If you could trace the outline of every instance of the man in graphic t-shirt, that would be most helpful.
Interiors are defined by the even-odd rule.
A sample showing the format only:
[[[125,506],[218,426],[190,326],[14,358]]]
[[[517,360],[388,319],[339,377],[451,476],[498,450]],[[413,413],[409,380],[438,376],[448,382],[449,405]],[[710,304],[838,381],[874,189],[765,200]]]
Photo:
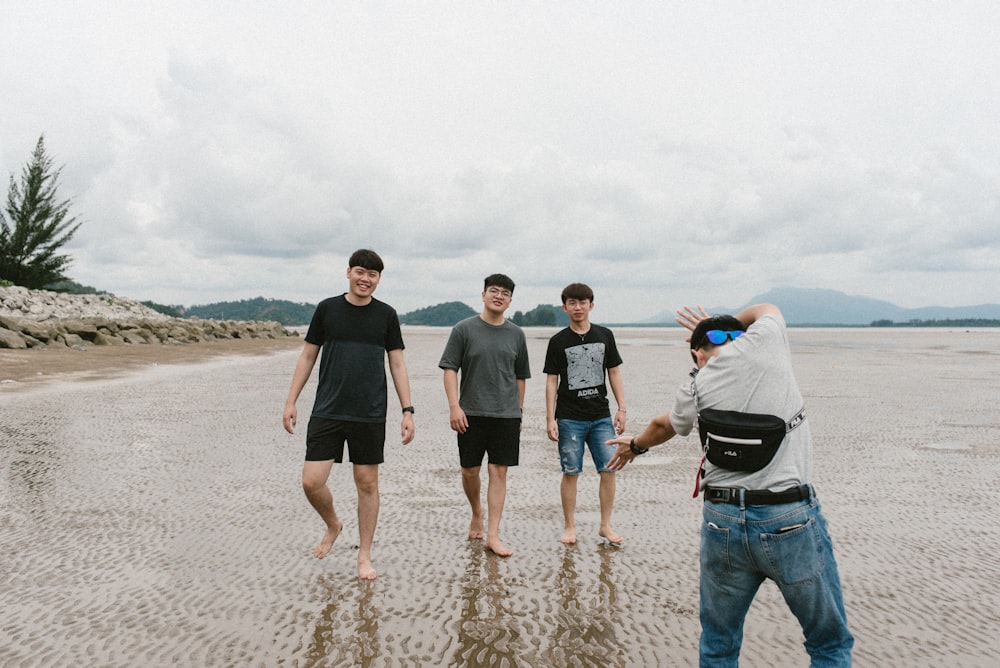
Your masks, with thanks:
[[[618,548],[624,539],[611,528],[611,518],[616,488],[615,472],[606,466],[616,450],[606,442],[625,431],[626,409],[620,366],[622,362],[611,329],[590,323],[589,316],[594,305],[592,288],[582,283],[572,283],[561,292],[562,307],[570,319],[570,325],[552,336],[549,341],[543,371],[547,374],[546,391],[547,435],[558,444],[562,473],[560,492],[564,518],[564,529],[560,541],[569,545],[576,544],[575,511],[578,479],[582,471],[585,444],[589,447],[595,467],[600,477],[599,492],[601,523],[598,535],[611,545]],[[609,384],[618,407],[613,419],[610,413],[607,390]]]

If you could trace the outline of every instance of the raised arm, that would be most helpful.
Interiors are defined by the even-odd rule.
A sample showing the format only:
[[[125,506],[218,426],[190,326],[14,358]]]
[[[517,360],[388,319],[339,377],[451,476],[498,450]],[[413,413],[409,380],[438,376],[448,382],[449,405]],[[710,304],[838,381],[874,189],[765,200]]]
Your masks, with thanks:
[[[765,315],[774,315],[784,324],[783,316],[779,308],[772,304],[762,303],[747,307],[735,316],[745,327],[749,328],[752,324]]]

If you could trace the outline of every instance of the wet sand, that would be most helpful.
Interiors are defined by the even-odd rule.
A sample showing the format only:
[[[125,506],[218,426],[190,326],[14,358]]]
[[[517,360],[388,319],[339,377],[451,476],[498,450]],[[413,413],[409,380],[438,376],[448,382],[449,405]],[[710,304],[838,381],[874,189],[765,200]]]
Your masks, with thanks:
[[[166,364],[180,364],[198,362],[223,356],[269,355],[282,350],[301,350],[303,341],[301,336],[291,336],[278,339],[223,339],[194,344],[148,344],[113,346],[90,346],[81,349],[56,346],[35,350],[0,349],[0,391],[22,391],[46,383],[67,381],[100,380],[121,376],[125,373]]]
[[[620,550],[599,545],[596,473],[588,469],[579,484],[577,546],[562,546],[558,456],[544,434],[544,348],[551,329],[527,329],[534,377],[528,384],[521,466],[511,470],[502,537],[516,555],[500,560],[465,538],[468,520],[437,362],[448,330],[408,327],[404,332],[417,420],[417,440],[405,447],[390,437],[381,476],[382,507],[373,555],[380,577],[369,584],[357,580],[355,494],[349,466],[335,466],[330,485],[346,528],[325,561],[309,556],[323,529],[299,488],[305,430],[290,437],[280,427],[281,410],[301,341],[239,349],[135,346],[128,364],[119,355],[66,357],[63,376],[53,351],[2,352],[0,364],[0,664],[6,666],[325,666],[329,665],[696,666],[698,624],[697,562],[700,502],[690,498],[699,454],[692,436],[660,447],[619,474],[614,527],[627,538]],[[993,330],[792,330],[793,355],[816,438],[814,480],[834,539],[859,666],[993,666],[1000,662],[1000,593],[1000,516],[989,503],[1000,491],[999,351]],[[632,434],[669,406],[676,386],[690,368],[681,329],[618,329]],[[750,609],[742,658],[744,666],[805,666],[800,632],[773,585],[767,583]],[[303,416],[311,406],[314,378],[298,403]]]

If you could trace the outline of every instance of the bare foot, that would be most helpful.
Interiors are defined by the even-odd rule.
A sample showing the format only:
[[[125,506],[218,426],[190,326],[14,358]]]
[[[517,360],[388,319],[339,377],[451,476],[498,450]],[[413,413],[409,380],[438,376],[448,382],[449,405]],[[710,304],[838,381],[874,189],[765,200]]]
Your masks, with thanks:
[[[500,557],[510,557],[514,552],[508,548],[498,540],[489,540],[484,544],[485,549]]]
[[[566,528],[561,536],[560,540],[563,544],[570,545],[575,545],[577,541],[575,527],[571,528]]]
[[[319,544],[314,547],[313,552],[314,557],[318,559],[322,559],[328,554],[337,538],[343,529],[342,523],[335,527],[328,527]]]
[[[607,544],[613,547],[620,547],[624,541],[624,538],[609,528],[609,529],[600,531],[599,536],[605,540]]]
[[[358,571],[359,579],[364,580],[375,580],[377,577],[377,572],[369,559],[362,559],[359,555],[358,564]]]
[[[468,533],[468,540],[482,540],[484,536],[484,526],[483,519],[474,517],[471,522]]]

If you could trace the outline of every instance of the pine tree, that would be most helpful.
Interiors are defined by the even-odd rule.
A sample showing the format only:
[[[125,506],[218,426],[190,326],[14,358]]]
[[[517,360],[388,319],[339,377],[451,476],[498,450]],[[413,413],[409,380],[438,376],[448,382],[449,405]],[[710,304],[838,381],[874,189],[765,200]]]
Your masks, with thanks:
[[[64,278],[64,271],[71,261],[69,256],[57,252],[73,237],[80,225],[74,217],[69,217],[70,200],[57,201],[58,181],[61,169],[52,170],[52,160],[46,155],[43,134],[38,141],[29,163],[24,167],[19,185],[11,174],[5,212],[0,212],[0,279],[32,289],[39,289]]]

